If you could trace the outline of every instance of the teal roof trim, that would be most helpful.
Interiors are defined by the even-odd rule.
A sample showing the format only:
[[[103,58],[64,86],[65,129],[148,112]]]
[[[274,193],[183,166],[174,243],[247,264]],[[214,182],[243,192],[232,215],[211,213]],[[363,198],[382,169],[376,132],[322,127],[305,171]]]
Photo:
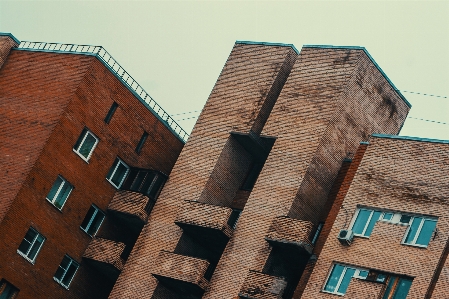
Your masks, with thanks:
[[[359,50],[363,50],[364,52],[379,71],[393,88],[396,92],[406,104],[410,109],[412,106],[411,104],[396,87],[376,62],[365,48],[360,46],[344,46],[322,45],[305,45],[302,47],[307,48],[314,48],[335,49],[348,49]]]
[[[8,33],[0,32],[0,36],[7,36],[11,38],[18,44],[20,44],[20,41],[10,33]]]
[[[404,136],[393,135],[385,134],[372,134],[371,137],[382,138],[394,139],[403,140],[414,141],[427,142],[436,143],[449,144],[449,140],[445,140],[433,139],[416,137]]]
[[[297,54],[299,54],[299,52],[293,44],[276,43],[266,42],[245,41],[237,41],[234,43],[239,44],[244,44],[255,45],[274,46],[289,47],[293,49],[296,53]]]

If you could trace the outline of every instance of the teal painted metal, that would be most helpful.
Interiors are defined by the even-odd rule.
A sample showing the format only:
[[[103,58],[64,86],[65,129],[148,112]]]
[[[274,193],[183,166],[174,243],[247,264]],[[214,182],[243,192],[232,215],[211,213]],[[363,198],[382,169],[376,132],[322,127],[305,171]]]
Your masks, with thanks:
[[[7,36],[11,38],[18,44],[20,44],[20,41],[10,33],[8,33],[0,32],[0,36]]]
[[[376,133],[371,135],[372,137],[381,138],[397,139],[402,140],[417,141],[424,142],[441,143],[445,144],[449,144],[449,140],[445,140],[433,139],[416,137],[404,136],[393,135],[385,134],[378,134]]]
[[[296,53],[297,54],[299,54],[299,52],[293,44],[274,43],[268,42],[264,42],[246,41],[237,41],[234,43],[239,44],[244,44],[255,45],[274,46],[289,47],[293,49]]]

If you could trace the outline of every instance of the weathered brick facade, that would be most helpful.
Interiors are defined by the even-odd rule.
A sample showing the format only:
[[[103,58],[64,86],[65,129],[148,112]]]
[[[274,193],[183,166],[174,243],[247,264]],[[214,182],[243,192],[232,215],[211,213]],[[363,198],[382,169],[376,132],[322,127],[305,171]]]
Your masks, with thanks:
[[[98,59],[91,55],[26,50],[13,48],[0,69],[0,163],[2,170],[0,192],[0,280],[5,280],[20,290],[17,298],[106,298],[115,282],[100,271],[91,261],[94,257],[107,259],[111,252],[90,242],[103,239],[93,239],[79,227],[93,203],[107,215],[96,236],[115,244],[132,247],[139,233],[133,229],[129,229],[107,211],[108,205],[118,190],[105,179],[117,156],[130,166],[157,170],[169,175],[184,143],[163,123]],[[33,264],[16,252],[30,226],[44,236],[45,240]],[[59,174],[74,187],[61,211],[45,199]],[[66,253],[81,265],[67,290],[52,279]],[[88,162],[84,161],[73,149],[84,127],[88,129],[100,139]],[[140,153],[136,153],[135,149],[144,131],[150,134]],[[103,121],[114,101],[118,106],[109,123]],[[3,48],[5,36],[0,36],[1,53],[6,53]],[[10,42],[10,46],[18,45]]]

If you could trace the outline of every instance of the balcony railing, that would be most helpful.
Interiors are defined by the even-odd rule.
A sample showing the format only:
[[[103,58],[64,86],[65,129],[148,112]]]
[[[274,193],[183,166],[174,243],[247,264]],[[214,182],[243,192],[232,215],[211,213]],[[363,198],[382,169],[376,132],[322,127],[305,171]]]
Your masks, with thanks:
[[[265,238],[269,242],[274,246],[282,246],[295,247],[301,250],[304,250],[311,255],[313,247],[310,238],[311,234],[314,227],[312,223],[307,221],[300,220],[287,217],[275,217],[271,225],[268,233]]]
[[[284,291],[287,285],[285,278],[273,276],[250,270],[249,273],[244,282],[239,293],[240,298],[261,299],[281,299]]]
[[[155,277],[166,286],[175,290],[179,293],[192,294],[201,294],[208,288],[208,282],[204,276],[209,266],[209,262],[205,260],[173,253],[165,251],[161,251],[155,261],[155,267],[152,274]]]
[[[102,273],[108,277],[112,279],[116,279],[121,271],[123,270],[125,262],[121,256],[125,248],[125,244],[123,243],[105,239],[101,238],[94,238],[90,243],[84,253],[83,258],[87,259]]]
[[[169,128],[184,142],[188,140],[188,135],[164,109],[160,106],[154,100],[130,74],[124,70],[112,56],[101,46],[81,45],[53,43],[38,42],[22,41],[17,48],[20,49],[27,49],[40,51],[63,52],[89,54],[98,57],[122,82],[126,86],[158,117]]]
[[[206,232],[213,233],[213,231],[220,233],[228,238],[232,235],[233,230],[228,222],[233,211],[231,208],[218,206],[192,201],[185,201],[181,211],[175,221],[176,224],[185,230],[192,230],[196,234],[201,232],[208,233]]]

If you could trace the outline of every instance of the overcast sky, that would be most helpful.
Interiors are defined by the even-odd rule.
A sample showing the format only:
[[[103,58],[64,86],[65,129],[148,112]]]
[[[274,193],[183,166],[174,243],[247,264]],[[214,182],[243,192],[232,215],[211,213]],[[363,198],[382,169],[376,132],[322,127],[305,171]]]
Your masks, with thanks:
[[[449,140],[449,1],[249,1],[19,1],[0,1],[0,32],[9,32],[22,41],[37,41],[100,45],[104,47],[145,89],[189,133],[199,112],[181,114],[201,110],[236,40],[292,43],[299,49],[305,44],[318,44],[348,46],[364,46],[396,86],[413,106],[400,135]],[[415,118],[442,122],[447,124],[441,124],[419,120]],[[410,93],[405,91],[435,95],[427,96]]]

